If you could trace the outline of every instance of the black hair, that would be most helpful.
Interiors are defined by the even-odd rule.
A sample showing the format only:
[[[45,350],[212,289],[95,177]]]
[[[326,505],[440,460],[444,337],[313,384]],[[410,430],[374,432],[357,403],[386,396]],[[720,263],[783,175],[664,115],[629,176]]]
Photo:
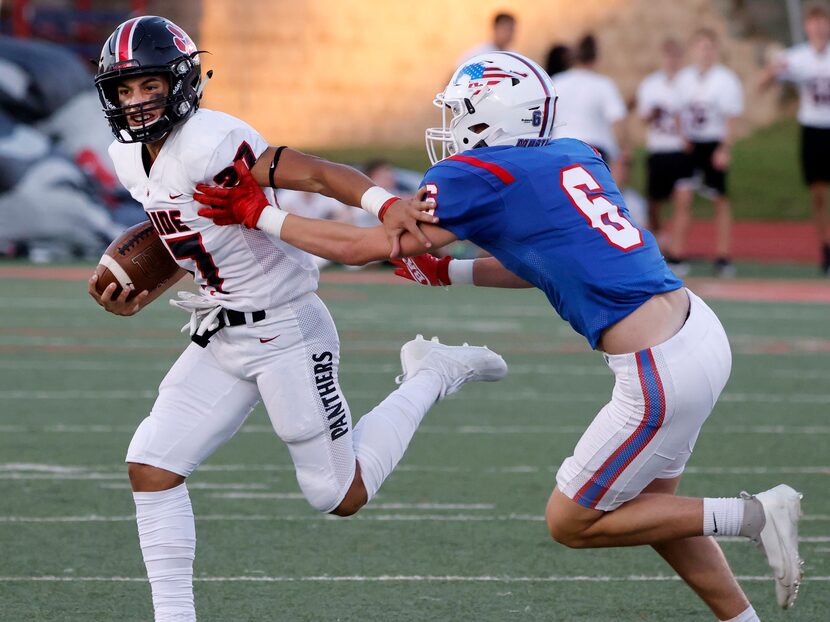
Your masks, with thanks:
[[[562,72],[570,68],[572,64],[572,56],[570,48],[562,44],[554,44],[549,51],[545,66],[547,73],[551,76]]]
[[[366,162],[364,166],[364,173],[370,177],[377,170],[381,168],[391,166],[391,164],[388,160],[380,158],[375,158],[377,159],[372,159]]]
[[[595,36],[592,34],[587,34],[577,43],[576,50],[576,60],[581,63],[586,64],[591,64],[597,60],[598,48]]]

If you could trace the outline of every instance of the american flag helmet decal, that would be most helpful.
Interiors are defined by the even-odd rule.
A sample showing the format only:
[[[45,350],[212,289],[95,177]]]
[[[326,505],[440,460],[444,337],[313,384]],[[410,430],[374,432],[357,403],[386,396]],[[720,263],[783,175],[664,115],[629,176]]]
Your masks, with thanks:
[[[457,71],[453,81],[455,85],[462,85],[467,78],[467,87],[474,90],[473,95],[477,95],[483,87],[487,87],[494,86],[506,79],[515,79],[519,80],[527,77],[528,73],[521,73],[510,70],[503,69],[493,64],[485,64],[485,62],[474,62],[463,66]]]

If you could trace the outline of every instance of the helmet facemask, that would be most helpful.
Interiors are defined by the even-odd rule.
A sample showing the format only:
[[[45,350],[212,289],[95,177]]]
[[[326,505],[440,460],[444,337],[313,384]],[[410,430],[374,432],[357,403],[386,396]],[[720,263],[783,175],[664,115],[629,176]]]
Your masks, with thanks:
[[[460,100],[446,100],[443,93],[439,93],[433,101],[433,105],[440,108],[442,112],[442,127],[427,128],[425,133],[426,141],[426,147],[431,163],[434,164],[448,157],[455,155],[461,151],[452,131],[451,127],[458,124],[466,113]],[[450,117],[448,125],[448,114]]]
[[[117,141],[124,143],[152,143],[161,140],[180,122],[187,118],[198,104],[200,70],[198,61],[185,57],[172,68],[164,67],[144,67],[117,71],[115,75],[99,77],[96,82],[106,118]],[[121,106],[118,97],[118,85],[126,78],[150,76],[157,75],[168,84],[168,94],[137,104]],[[131,125],[129,117],[134,115],[155,112],[163,108],[163,114],[147,124]]]

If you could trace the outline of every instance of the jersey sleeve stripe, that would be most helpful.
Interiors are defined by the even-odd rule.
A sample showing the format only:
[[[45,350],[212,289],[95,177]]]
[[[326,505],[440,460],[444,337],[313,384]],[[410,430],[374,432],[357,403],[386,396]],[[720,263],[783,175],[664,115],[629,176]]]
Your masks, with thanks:
[[[494,175],[505,184],[510,184],[515,181],[515,177],[503,168],[493,163],[480,160],[472,157],[458,154],[450,157],[447,160],[461,162],[469,165],[486,170]]]
[[[665,392],[651,348],[636,353],[637,368],[644,400],[644,410],[643,417],[637,428],[626,440],[602,465],[582,488],[576,494],[575,501],[586,507],[594,508],[608,491],[613,483],[644,449],[657,433],[664,422],[666,410]]]

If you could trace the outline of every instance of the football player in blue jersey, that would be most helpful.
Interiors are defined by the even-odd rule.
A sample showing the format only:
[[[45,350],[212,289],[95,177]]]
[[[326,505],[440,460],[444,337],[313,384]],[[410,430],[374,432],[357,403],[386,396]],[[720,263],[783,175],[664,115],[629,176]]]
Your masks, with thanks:
[[[785,484],[754,496],[743,493],[737,498],[693,498],[674,495],[703,423],[708,418],[731,372],[731,354],[727,337],[716,315],[669,270],[652,235],[633,223],[606,164],[593,147],[573,139],[550,140],[557,100],[548,76],[534,63],[517,53],[495,52],[473,58],[460,67],[434,102],[444,112],[443,126],[425,132],[432,166],[425,175],[421,192],[434,200],[434,223],[422,226],[435,248],[459,239],[470,240],[492,255],[474,260],[437,259],[424,253],[427,245],[405,231],[393,245],[380,227],[367,229],[291,216],[268,204],[243,163],[236,163],[241,182],[234,188],[200,187],[196,199],[209,206],[198,212],[223,224],[255,226],[315,255],[346,264],[361,264],[401,254],[397,274],[425,285],[472,285],[508,288],[537,287],[544,292],[554,309],[602,355],[617,379],[612,395],[559,469],[545,515],[554,540],[578,548],[651,545],[697,593],[720,620],[750,622],[758,619],[712,536],[745,536],[760,544],[774,573],[777,599],[782,608],[792,606],[801,577],[797,538],[801,495]]]

